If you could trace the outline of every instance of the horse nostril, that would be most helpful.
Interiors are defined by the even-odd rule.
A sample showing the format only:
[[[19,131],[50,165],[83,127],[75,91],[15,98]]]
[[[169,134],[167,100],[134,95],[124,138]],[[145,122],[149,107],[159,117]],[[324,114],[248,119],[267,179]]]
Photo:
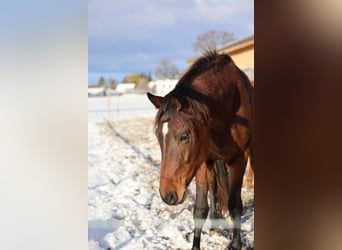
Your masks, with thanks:
[[[178,199],[177,193],[173,191],[168,191],[165,198],[164,197],[164,202],[165,202],[170,205],[175,205],[177,203]]]

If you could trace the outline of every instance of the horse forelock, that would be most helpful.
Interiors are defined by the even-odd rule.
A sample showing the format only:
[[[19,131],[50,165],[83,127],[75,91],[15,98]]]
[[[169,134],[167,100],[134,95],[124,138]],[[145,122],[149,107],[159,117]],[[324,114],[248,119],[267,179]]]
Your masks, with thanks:
[[[174,94],[176,93],[171,93],[165,96],[163,103],[158,112],[156,116],[155,123],[155,131],[157,131],[159,126],[163,123],[168,121],[176,116],[183,121],[184,125],[189,124],[184,120],[190,120],[195,119],[204,123],[206,123],[208,119],[208,113],[205,107],[205,101],[201,100],[201,98],[196,98],[189,96],[187,96],[184,91],[184,95]],[[177,107],[173,104],[177,101]]]
[[[172,114],[179,113],[180,115],[180,110],[176,110],[172,105],[171,100],[172,98],[176,98],[178,102],[179,100],[180,105],[184,105],[183,102],[180,97],[175,96],[170,93],[164,97],[164,100],[156,116],[155,123],[155,131],[157,130],[159,125],[162,123],[169,121],[174,115]]]

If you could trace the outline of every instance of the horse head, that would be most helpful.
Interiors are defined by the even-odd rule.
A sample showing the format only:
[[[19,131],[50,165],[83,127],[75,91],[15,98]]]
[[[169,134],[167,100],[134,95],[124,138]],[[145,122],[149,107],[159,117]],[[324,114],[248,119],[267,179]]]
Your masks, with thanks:
[[[189,104],[185,98],[179,98],[172,96],[159,97],[148,93],[148,98],[158,110],[155,122],[155,133],[161,149],[160,187],[159,189],[162,200],[169,205],[174,205],[181,204],[185,198],[185,192],[187,187],[195,175],[198,168],[207,158],[209,147],[208,134],[206,126],[191,113]]]

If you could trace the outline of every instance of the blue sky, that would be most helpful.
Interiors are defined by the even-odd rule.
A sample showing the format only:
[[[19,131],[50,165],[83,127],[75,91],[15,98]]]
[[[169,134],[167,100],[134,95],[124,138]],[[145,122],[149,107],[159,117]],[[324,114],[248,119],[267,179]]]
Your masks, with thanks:
[[[254,0],[187,0],[151,0],[147,1],[135,0],[88,0],[88,83],[97,83],[99,77],[112,78],[120,82],[124,76],[133,73],[154,73],[155,69],[162,59],[167,59],[178,67],[181,71],[187,68],[187,60],[194,56],[192,45],[196,40],[197,36],[210,30],[221,30],[234,33],[236,38],[241,38],[254,33]]]

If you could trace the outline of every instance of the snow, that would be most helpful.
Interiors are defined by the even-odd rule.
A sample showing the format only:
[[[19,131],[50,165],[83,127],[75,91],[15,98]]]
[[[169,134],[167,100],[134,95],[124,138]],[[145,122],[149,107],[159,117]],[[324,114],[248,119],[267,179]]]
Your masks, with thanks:
[[[147,108],[137,114],[134,110],[125,113],[121,111],[122,117],[105,121],[106,114],[104,113],[102,118],[96,117],[88,122],[88,249],[94,250],[105,249],[191,249],[193,236],[193,217],[194,197],[195,193],[194,182],[191,183],[187,191],[187,197],[183,204],[176,206],[169,206],[162,201],[159,194],[159,174],[160,152],[159,146],[153,132],[153,117],[155,110],[149,110],[146,96],[137,96],[133,98],[127,97],[120,98],[125,107],[134,105],[130,101],[139,102],[140,108],[145,107]],[[244,244],[248,246],[254,246],[254,210],[252,205],[254,192],[243,190],[244,203],[249,204],[248,208],[242,218],[242,239]],[[220,233],[209,231],[211,223],[207,220],[203,229],[201,243],[202,249],[224,249],[232,238],[225,229]],[[89,110],[103,107],[107,105],[106,98],[90,98],[88,104]]]
[[[155,113],[155,109],[153,105],[147,99],[146,95],[134,94],[127,94],[123,95],[106,97],[94,97],[88,98],[88,121],[102,121],[106,119],[118,119],[134,117],[139,117],[143,116],[152,117]],[[108,105],[111,108],[108,111]]]

